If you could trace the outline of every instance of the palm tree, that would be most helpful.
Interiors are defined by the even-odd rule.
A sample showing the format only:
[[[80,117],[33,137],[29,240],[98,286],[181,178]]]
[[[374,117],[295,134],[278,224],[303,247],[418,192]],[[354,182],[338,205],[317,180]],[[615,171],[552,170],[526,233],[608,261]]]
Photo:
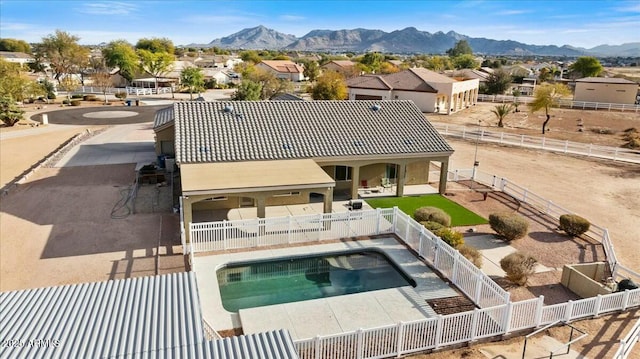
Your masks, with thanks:
[[[516,89],[515,88],[512,92],[513,98],[514,96],[514,101],[513,105],[515,108],[514,112],[519,112],[519,110],[518,108],[520,104],[519,102],[519,98],[521,95],[521,94],[520,90]]]
[[[550,120],[550,109],[553,107],[558,107],[560,104],[560,99],[571,94],[570,90],[566,85],[559,83],[552,84],[546,83],[537,88],[534,93],[534,100],[528,104],[531,113],[544,109],[545,110],[546,118],[542,127],[542,134],[545,134],[547,124]]]
[[[498,127],[504,127],[503,121],[506,117],[511,111],[513,106],[512,104],[503,104],[501,105],[496,106],[490,111],[494,114],[495,114],[498,120]]]

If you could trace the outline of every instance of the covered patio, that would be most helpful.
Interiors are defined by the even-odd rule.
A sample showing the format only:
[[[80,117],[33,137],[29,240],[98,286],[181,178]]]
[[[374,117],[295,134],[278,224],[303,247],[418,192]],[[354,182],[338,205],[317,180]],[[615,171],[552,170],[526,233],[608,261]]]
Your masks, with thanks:
[[[266,206],[271,205],[277,205],[280,197],[300,196],[307,198],[312,193],[322,194],[323,198],[323,212],[328,213],[332,212],[334,180],[311,159],[297,159],[291,160],[202,163],[190,163],[181,165],[182,196],[182,204],[185,223],[191,223],[193,219],[193,204],[204,201],[219,202],[230,201],[229,197],[252,199],[252,206],[257,207],[257,216],[263,219],[266,215]]]

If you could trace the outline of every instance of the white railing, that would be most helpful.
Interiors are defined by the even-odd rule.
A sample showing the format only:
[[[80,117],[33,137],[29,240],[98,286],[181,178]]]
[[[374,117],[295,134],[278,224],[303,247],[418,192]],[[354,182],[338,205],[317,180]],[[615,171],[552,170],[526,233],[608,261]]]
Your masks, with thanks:
[[[442,135],[460,138],[468,140],[486,142],[535,149],[540,149],[553,152],[599,158],[632,163],[640,163],[640,151],[614,147],[559,140],[542,137],[530,136],[514,134],[503,132],[496,132],[477,127],[470,127],[455,125],[436,123],[432,123],[434,126]]]
[[[640,106],[633,104],[603,103],[599,102],[577,101],[566,99],[561,99],[559,102],[560,107],[575,109],[604,110],[612,111],[613,110],[639,112],[640,110]],[[516,102],[525,105],[533,101],[534,98],[529,96],[520,96],[516,97],[509,95],[490,95],[478,94],[478,100],[485,102],[510,103]]]
[[[396,207],[392,209],[380,209],[364,211],[354,211],[303,216],[295,216],[216,222],[190,223],[190,254],[203,252],[262,247],[276,245],[303,243],[352,237],[394,233],[432,266],[441,272],[481,308],[491,307],[509,302],[509,294],[470,262],[461,254]]]
[[[89,86],[80,86],[79,88],[74,91],[74,93],[96,94],[103,94],[104,90],[103,89],[99,87]],[[125,92],[125,89],[121,88],[116,88],[113,87],[106,89],[106,93],[109,94],[114,94],[121,92]]]
[[[613,359],[627,359],[630,353],[631,355],[631,351],[637,342],[640,341],[640,318],[635,324],[631,330],[625,337],[625,338],[620,341],[620,345],[613,357]]]
[[[623,310],[640,306],[640,288],[636,290],[610,294],[555,305],[545,306],[543,297],[465,312],[431,318],[381,327],[364,329],[337,334],[297,340],[294,343],[301,359],[320,359],[329,358],[362,359],[395,357],[444,347],[502,335],[517,331],[531,329],[558,322],[566,323],[585,318],[594,317],[607,312]],[[620,344],[625,348],[632,347],[639,334],[632,331]]]
[[[151,88],[128,87],[126,87],[126,92],[128,93],[126,94],[139,96],[144,95],[150,95],[161,94],[172,93],[172,88],[170,87],[159,87],[156,89],[155,87]]]
[[[208,340],[213,340],[222,339],[222,337],[203,317],[203,328],[205,336]]]

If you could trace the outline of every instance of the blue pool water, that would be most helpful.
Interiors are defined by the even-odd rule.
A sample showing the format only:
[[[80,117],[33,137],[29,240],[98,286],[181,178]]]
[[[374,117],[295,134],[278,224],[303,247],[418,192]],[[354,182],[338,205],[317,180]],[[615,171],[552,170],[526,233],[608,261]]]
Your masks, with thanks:
[[[239,263],[230,263],[216,272],[223,305],[227,311],[236,312],[241,309],[315,299],[404,286],[415,286],[415,281],[406,274],[383,253],[373,249],[336,253],[327,253],[311,256],[281,258]]]

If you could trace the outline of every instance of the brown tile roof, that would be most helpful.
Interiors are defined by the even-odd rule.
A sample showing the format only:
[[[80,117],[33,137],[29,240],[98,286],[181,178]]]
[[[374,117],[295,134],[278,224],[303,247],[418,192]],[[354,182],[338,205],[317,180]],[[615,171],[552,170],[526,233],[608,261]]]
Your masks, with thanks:
[[[347,87],[357,88],[395,90],[413,91],[422,92],[437,93],[437,90],[430,84],[439,83],[453,83],[457,82],[456,80],[429,70],[424,68],[414,68],[391,74],[374,76],[366,75],[354,78],[347,81]],[[374,81],[372,78],[378,78]]]
[[[384,90],[389,90],[393,89],[392,86],[387,83],[382,76],[378,75],[364,75],[353,78],[347,80],[346,82],[348,87],[355,88],[375,89]]]
[[[364,101],[253,101],[179,102],[172,106],[175,128],[176,162],[183,163],[224,162],[337,157],[382,156],[392,156],[430,153],[437,154],[450,154],[454,150],[426,119],[418,107],[411,101]],[[166,123],[164,111],[159,111],[156,124]]]
[[[301,66],[296,64],[291,61],[285,60],[263,60],[261,63],[273,69],[278,72],[283,73],[301,73],[305,70]]]

